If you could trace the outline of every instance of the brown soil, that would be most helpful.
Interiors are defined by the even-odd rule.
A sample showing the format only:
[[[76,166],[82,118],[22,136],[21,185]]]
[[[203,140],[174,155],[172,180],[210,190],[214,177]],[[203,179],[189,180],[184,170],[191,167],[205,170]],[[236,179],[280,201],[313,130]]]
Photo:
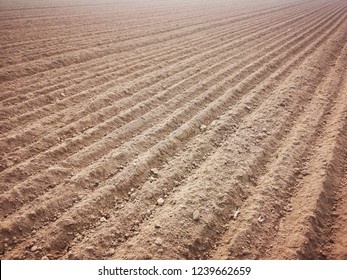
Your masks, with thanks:
[[[3,1],[0,5],[0,156],[0,257],[4,259],[347,259],[347,2],[343,0],[229,1],[97,1],[80,0],[68,1],[29,1]]]

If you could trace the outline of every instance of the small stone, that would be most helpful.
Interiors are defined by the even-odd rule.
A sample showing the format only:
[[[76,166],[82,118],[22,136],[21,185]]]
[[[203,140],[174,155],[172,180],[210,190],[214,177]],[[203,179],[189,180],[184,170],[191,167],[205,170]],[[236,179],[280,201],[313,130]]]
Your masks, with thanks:
[[[155,177],[151,176],[149,179],[150,182],[152,182],[156,180]]]
[[[258,221],[261,223],[265,221],[265,219],[261,214],[258,218]]]
[[[34,245],[34,246],[31,247],[31,252],[36,252],[38,249],[38,247]]]
[[[155,228],[160,228],[162,226],[157,222],[155,222],[154,225]]]
[[[158,168],[154,168],[150,170],[152,174],[157,175],[158,175],[159,172]]]
[[[240,212],[240,209],[236,209],[238,210],[233,211],[231,215],[230,215],[232,219],[236,220]]]
[[[155,241],[154,243],[158,246],[161,246],[163,242],[161,238],[158,237]]]
[[[200,128],[201,131],[205,131],[207,128],[207,126],[205,125],[201,125]]]
[[[93,246],[89,246],[84,249],[88,252],[93,252],[95,249],[95,247]]]
[[[115,249],[110,249],[108,253],[110,255],[114,255],[115,253]]]
[[[43,260],[48,260],[50,259],[46,256],[44,256],[40,259]]]
[[[163,198],[159,198],[157,201],[157,204],[160,206],[164,204],[164,199]]]
[[[104,217],[101,217],[100,220],[100,222],[106,222],[108,220]]]
[[[67,257],[69,260],[78,260],[79,259],[77,255],[74,253],[70,252]]]
[[[5,164],[6,167],[9,168],[13,166],[15,164],[11,161],[7,161]]]
[[[193,213],[193,219],[194,221],[198,221],[200,218],[200,214],[198,210],[195,210]]]

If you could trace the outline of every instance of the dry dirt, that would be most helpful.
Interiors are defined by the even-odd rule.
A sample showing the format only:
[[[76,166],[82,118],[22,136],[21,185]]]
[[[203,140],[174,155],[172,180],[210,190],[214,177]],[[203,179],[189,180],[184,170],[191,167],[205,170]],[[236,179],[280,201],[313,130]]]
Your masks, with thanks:
[[[347,11],[347,2],[343,0],[283,0],[243,1],[239,0],[141,1],[48,1],[5,0],[0,3],[0,151],[1,155],[0,170],[0,257],[4,259],[347,259]]]

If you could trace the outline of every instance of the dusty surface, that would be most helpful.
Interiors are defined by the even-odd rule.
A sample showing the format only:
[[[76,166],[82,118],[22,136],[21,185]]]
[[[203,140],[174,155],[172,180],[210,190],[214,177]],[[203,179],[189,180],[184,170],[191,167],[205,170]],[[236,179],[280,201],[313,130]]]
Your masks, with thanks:
[[[56,1],[19,1],[1,1],[0,10],[0,154],[0,224],[1,259],[302,259],[347,259],[347,176],[347,2],[343,0],[296,1],[292,0],[242,1],[116,1]]]

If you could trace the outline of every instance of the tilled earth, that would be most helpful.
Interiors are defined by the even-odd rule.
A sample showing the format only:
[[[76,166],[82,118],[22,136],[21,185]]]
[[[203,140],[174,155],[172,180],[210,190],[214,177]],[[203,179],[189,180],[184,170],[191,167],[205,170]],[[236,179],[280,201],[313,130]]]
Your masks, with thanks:
[[[347,259],[347,2],[343,0],[293,1],[257,0],[189,1],[93,1],[84,0],[64,1],[5,1],[0,6],[0,217],[0,259]]]

